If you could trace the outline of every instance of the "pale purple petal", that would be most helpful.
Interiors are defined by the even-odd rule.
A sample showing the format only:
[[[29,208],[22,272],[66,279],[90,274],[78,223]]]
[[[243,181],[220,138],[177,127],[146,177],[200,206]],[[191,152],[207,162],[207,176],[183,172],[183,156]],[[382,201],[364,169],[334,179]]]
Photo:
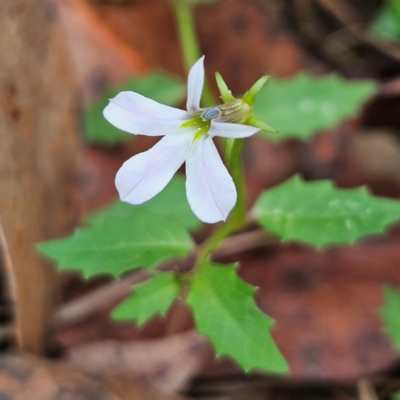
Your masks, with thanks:
[[[202,56],[192,67],[189,72],[188,78],[187,99],[187,110],[191,112],[200,110],[200,103],[204,82],[204,56]]]
[[[169,182],[175,173],[184,162],[190,150],[193,138],[193,132],[187,130],[181,133],[168,135],[164,137],[154,146],[149,150],[134,156],[125,162],[116,175],[115,184],[120,196],[121,200],[133,204],[140,204],[150,199],[160,192]]]
[[[255,127],[250,126],[241,124],[230,123],[222,122],[218,122],[212,119],[210,128],[208,132],[210,136],[216,136],[230,138],[243,138],[251,136],[261,130]]]
[[[114,126],[124,131],[134,134],[141,134],[149,136],[157,136],[166,135],[175,131],[179,128],[182,123],[188,119],[188,114],[186,111],[163,105],[134,92],[122,92],[112,99],[103,112],[104,117]]]
[[[186,173],[187,177],[186,186],[187,197],[190,205],[196,216],[201,220],[208,223],[214,223],[219,221],[226,220],[227,216],[234,206],[237,198],[236,189],[233,181],[221,159],[211,137],[206,134],[193,143],[191,150],[186,161]]]

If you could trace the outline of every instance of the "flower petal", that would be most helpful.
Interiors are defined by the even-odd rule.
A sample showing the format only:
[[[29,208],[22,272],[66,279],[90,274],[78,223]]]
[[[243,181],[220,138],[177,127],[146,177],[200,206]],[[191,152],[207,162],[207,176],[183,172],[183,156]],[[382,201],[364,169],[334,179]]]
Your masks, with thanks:
[[[190,153],[187,158],[186,163],[186,172],[187,178],[186,185],[187,197],[190,205],[193,211],[200,220],[209,223],[214,223],[226,219],[229,213],[235,205],[237,196],[235,186],[233,181],[221,159],[211,137],[206,134],[193,143]]]
[[[204,56],[202,56],[192,67],[189,72],[188,77],[187,110],[191,112],[200,110],[200,103],[204,82]]]
[[[151,136],[158,136],[168,134],[177,130],[182,123],[189,117],[186,111],[163,105],[134,92],[129,92],[125,91],[120,93],[112,99],[103,112],[104,117],[114,126],[124,131],[134,134],[141,134]]]
[[[210,128],[208,132],[210,136],[217,136],[231,138],[243,138],[251,136],[261,130],[255,127],[242,124],[219,122],[212,120]]]
[[[150,150],[136,155],[125,162],[117,173],[115,181],[116,187],[119,193],[121,200],[133,204],[140,204],[150,199],[160,192],[169,182],[175,173],[185,160],[190,150],[193,139],[193,132],[187,130],[182,133],[169,135],[164,137],[154,146]]]

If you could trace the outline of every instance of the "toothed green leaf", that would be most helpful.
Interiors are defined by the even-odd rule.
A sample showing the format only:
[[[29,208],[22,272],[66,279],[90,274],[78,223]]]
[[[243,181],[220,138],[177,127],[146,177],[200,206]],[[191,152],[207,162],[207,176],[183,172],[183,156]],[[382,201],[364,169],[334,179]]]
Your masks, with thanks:
[[[280,185],[263,193],[256,203],[252,213],[260,223],[269,231],[277,235],[284,241],[296,241],[321,247],[329,244],[346,243],[353,243],[360,238],[366,235],[381,233],[391,224],[400,219],[400,202],[371,195],[364,187],[353,189],[338,189],[329,181],[306,182],[296,176]]]
[[[181,285],[174,273],[155,273],[149,280],[134,288],[131,296],[113,310],[112,317],[117,320],[132,320],[136,321],[138,325],[142,325],[155,315],[160,315],[164,316],[175,299],[179,294]]]
[[[273,135],[264,132],[260,133],[271,140],[281,141],[292,138],[306,140],[322,130],[332,128],[342,120],[346,118],[355,117],[365,101],[369,99],[376,91],[376,85],[371,81],[354,81],[346,80],[334,74],[322,77],[314,77],[304,74],[300,74],[291,79],[283,80],[271,79],[258,93],[254,106],[254,113],[257,118],[273,127],[281,133],[277,135]]]
[[[220,265],[206,262],[198,271],[191,284],[187,298],[187,302],[192,309],[196,326],[198,332],[207,336],[213,344],[218,356],[228,356],[237,362],[245,371],[256,370],[262,370],[279,373],[285,373],[288,369],[287,364],[277,348],[270,334],[270,330],[273,324],[273,320],[262,312],[256,305],[254,301],[255,288],[245,283],[237,276],[233,265]]]
[[[46,256],[56,261],[60,270],[78,270],[87,278],[100,274],[110,274],[116,277],[125,272],[139,267],[152,268],[162,261],[172,257],[185,257],[193,247],[193,242],[186,229],[182,227],[175,217],[163,217],[142,209],[135,209],[128,220],[125,216],[113,216],[105,219],[100,223],[84,228],[77,229],[74,234],[67,238],[43,242],[37,245],[38,250]]]

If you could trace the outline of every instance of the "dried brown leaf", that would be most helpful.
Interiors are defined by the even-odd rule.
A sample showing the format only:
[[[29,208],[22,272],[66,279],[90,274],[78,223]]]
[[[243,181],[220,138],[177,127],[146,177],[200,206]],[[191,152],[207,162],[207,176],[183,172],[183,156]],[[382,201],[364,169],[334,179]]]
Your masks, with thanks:
[[[175,391],[185,386],[203,367],[213,356],[207,340],[193,331],[187,332],[160,339],[146,340],[133,342],[103,341],[75,347],[70,349],[68,359],[71,364],[84,371],[97,375],[124,376],[169,392]]]

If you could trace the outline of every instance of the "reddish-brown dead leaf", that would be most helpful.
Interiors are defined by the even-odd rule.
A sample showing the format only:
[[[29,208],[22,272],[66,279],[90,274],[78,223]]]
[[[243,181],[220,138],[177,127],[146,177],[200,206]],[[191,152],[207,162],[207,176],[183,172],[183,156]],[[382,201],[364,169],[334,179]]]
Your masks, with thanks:
[[[274,337],[290,365],[292,376],[303,378],[355,379],[390,367],[397,357],[383,331],[378,311],[382,304],[382,286],[386,283],[400,285],[399,252],[400,239],[394,235],[390,240],[371,239],[355,247],[335,247],[322,252],[299,246],[276,247],[263,252],[256,252],[242,259],[240,274],[250,283],[260,287],[257,298],[261,309],[276,319]]]
[[[49,360],[22,353],[18,354],[3,354],[0,358],[0,398],[15,400],[53,400],[57,399],[74,400],[159,400],[183,400],[181,396],[165,393],[153,388],[140,386],[139,384],[114,378],[109,380],[108,377],[96,378],[77,369],[66,363]]]
[[[67,357],[71,364],[82,370],[95,375],[122,376],[150,385],[169,392],[173,392],[183,388],[204,366],[212,357],[212,352],[207,340],[193,331],[189,331],[161,339],[145,340],[132,342],[106,341],[95,342],[88,344],[71,348]]]

